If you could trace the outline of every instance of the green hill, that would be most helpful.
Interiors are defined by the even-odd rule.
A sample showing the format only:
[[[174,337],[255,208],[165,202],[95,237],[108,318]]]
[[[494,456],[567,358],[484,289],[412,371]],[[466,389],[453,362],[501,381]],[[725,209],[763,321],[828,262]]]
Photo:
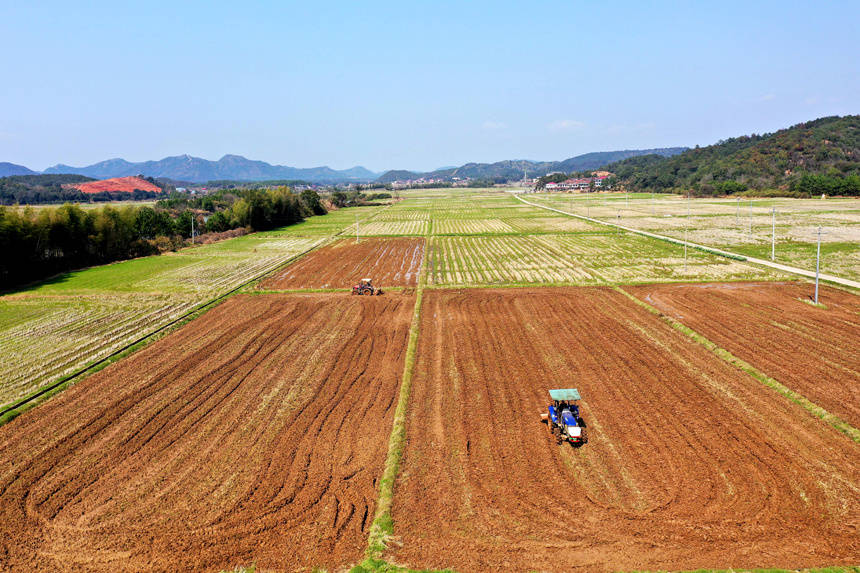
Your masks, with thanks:
[[[860,196],[860,115],[827,117],[799,124],[770,134],[742,136],[704,147],[697,147],[671,157],[652,155],[634,157],[610,164],[606,169],[613,172],[621,183],[629,189],[660,192],[677,190],[704,195],[724,194],[748,189],[792,191],[810,194],[824,193]]]
[[[488,182],[504,182],[521,180],[525,174],[529,177],[541,176],[554,172],[568,172],[598,168],[611,162],[630,157],[651,154],[662,156],[670,156],[688,149],[683,147],[673,147],[642,150],[626,150],[603,152],[591,152],[561,161],[551,161],[507,160],[494,163],[470,163],[457,167],[450,167],[422,173],[403,170],[394,170],[386,172],[375,181],[382,183],[415,180],[419,178],[450,181],[455,178],[481,180]]]

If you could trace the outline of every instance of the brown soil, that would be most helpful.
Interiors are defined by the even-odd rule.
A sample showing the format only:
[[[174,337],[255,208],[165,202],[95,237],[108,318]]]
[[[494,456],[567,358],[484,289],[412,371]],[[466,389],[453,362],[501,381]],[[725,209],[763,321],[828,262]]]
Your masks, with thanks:
[[[631,293],[688,326],[803,396],[856,427],[860,426],[860,297],[837,289],[821,287],[819,299],[827,308],[818,308],[807,303],[815,287],[809,284],[782,284],[731,283],[727,284],[645,286],[626,289]]]
[[[217,571],[255,562],[259,570],[294,570],[318,565],[332,569],[360,561],[366,546],[395,407],[414,299],[403,295],[375,298],[316,295],[237,296],[158,342],[70,388],[48,402],[0,428],[0,570]]]
[[[425,292],[415,374],[407,421],[407,443],[395,494],[393,514],[396,539],[387,557],[414,567],[453,567],[461,571],[594,570],[797,567],[860,562],[860,456],[856,443],[719,358],[613,290],[596,288],[441,291]],[[583,395],[582,411],[588,423],[589,443],[579,449],[557,445],[538,418],[548,403],[547,389],[577,387]]]
[[[355,239],[345,239],[313,252],[264,281],[259,288],[266,289],[338,288],[350,288],[362,278],[373,278],[373,284],[379,287],[404,286],[416,286],[424,251],[424,239],[398,238],[391,239],[367,238],[356,244]]]
[[[139,177],[132,176],[128,177],[115,178],[75,184],[70,184],[69,186],[77,189],[84,193],[90,194],[104,192],[126,192],[130,193],[136,190],[148,191],[160,193],[164,190],[154,184]]]

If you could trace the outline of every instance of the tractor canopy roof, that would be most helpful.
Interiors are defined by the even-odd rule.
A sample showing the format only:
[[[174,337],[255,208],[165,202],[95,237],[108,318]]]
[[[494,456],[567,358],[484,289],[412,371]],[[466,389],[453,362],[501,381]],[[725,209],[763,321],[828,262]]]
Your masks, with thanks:
[[[581,397],[577,389],[554,389],[549,391],[550,396],[553,401],[567,401],[580,400]]]

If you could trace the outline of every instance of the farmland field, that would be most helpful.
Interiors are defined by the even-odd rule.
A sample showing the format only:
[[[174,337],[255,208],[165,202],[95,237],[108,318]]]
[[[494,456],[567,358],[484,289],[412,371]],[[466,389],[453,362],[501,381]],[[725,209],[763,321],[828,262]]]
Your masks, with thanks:
[[[4,569],[49,570],[216,570],[254,563],[262,570],[293,570],[315,566],[334,568],[358,561],[364,551],[396,399],[414,298],[399,294],[382,297],[274,294],[236,296],[159,342],[85,380],[38,408],[38,415],[24,415],[0,428],[0,552]]]
[[[828,411],[839,416],[855,427],[860,426],[860,297],[832,288],[822,287],[820,299],[827,307],[817,308],[807,303],[813,290],[811,285],[783,284],[706,284],[624,287],[631,293],[707,337],[712,341],[760,369]]]
[[[368,277],[372,278],[375,286],[381,287],[402,286],[416,286],[424,250],[424,240],[403,238],[385,239],[364,239],[358,243],[351,239],[344,239],[311,253],[294,264],[288,266],[261,282],[260,288],[274,290],[313,288],[349,288],[363,278]]]
[[[190,322],[0,426],[0,570],[230,570],[255,563],[258,571],[343,571],[367,558],[365,571],[391,571],[388,565],[468,571],[665,570],[827,566],[860,563],[860,456],[856,439],[860,335],[860,297],[822,286],[822,306],[808,305],[809,283],[755,264],[661,241],[530,206],[499,190],[411,190],[389,206],[344,209],[289,227],[155,257],[79,271],[0,298],[0,377],[9,396],[22,396],[223,293],[248,285]],[[581,447],[558,446],[539,419],[551,388],[578,387],[590,442]],[[344,290],[365,276],[388,290],[383,297],[352,297]],[[662,218],[640,213],[640,222],[661,223]],[[810,404],[841,418],[820,416]]]
[[[458,570],[568,570],[738,568],[770,566],[799,567],[859,561],[860,545],[855,532],[860,504],[860,468],[855,444],[742,372],[730,366],[616,292],[606,289],[431,290],[425,294],[412,394],[407,419],[407,442],[392,513],[398,542],[388,553],[392,561],[414,567],[453,567]],[[537,416],[546,406],[548,388],[579,387],[590,440],[581,449],[555,445]]]
[[[203,303],[238,286],[327,239],[326,233],[336,232],[354,222],[354,215],[344,216],[342,210],[323,217],[313,217],[298,225],[186,249],[173,253],[135,259],[68,273],[0,298],[0,405],[12,402],[123,347],[144,335],[167,324]],[[366,216],[379,212],[381,207],[355,208]],[[303,229],[306,234],[298,234],[297,228]]]
[[[581,215],[590,216],[600,220],[683,239],[686,231],[689,241],[763,259],[770,259],[772,235],[775,227],[775,261],[809,270],[815,270],[817,227],[822,226],[821,272],[860,281],[860,199],[743,199],[727,198],[685,199],[679,195],[603,193],[582,195],[563,194],[529,195],[529,200]]]
[[[428,263],[431,275],[431,284],[451,286],[475,284],[585,284],[651,281],[674,281],[686,279],[711,279],[715,280],[763,278],[779,275],[746,264],[689,249],[686,266],[681,247],[631,234],[620,237],[614,233],[591,233],[505,237],[436,237],[431,244]]]

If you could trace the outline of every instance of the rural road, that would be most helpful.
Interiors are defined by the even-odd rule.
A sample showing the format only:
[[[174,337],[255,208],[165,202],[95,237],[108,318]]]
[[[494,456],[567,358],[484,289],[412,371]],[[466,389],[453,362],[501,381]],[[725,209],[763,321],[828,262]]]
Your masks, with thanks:
[[[739,254],[691,242],[686,242],[687,245],[694,248],[703,249],[716,254],[736,258],[741,258],[746,261],[783,271],[814,279],[815,272],[766,260]],[[515,195],[518,200],[529,205],[596,223],[613,227],[648,237],[683,245],[685,241],[666,236],[592,218],[572,213],[526,200],[519,195]],[[847,279],[833,275],[819,273],[820,280],[854,288],[860,289],[860,282]]]

